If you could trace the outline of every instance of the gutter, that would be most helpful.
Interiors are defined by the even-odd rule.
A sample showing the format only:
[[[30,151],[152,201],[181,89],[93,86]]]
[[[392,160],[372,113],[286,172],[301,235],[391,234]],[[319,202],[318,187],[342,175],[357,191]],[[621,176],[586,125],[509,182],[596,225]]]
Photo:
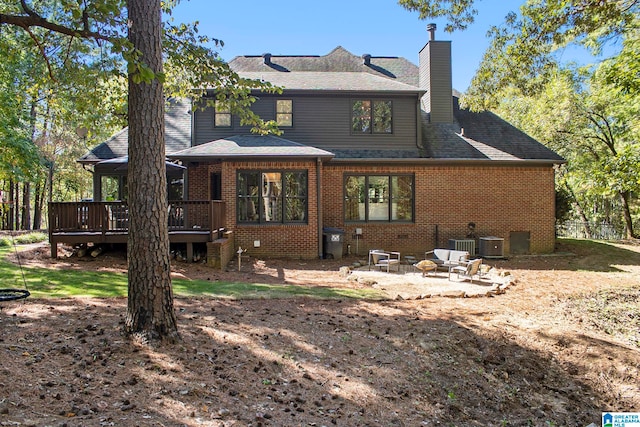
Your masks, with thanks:
[[[415,165],[438,166],[442,165],[471,166],[479,165],[484,166],[521,166],[525,167],[530,166],[549,166],[568,163],[566,160],[553,160],[549,159],[531,160],[527,159],[513,160],[470,159],[445,159],[423,158],[370,158],[364,159],[346,158],[334,159],[329,162],[333,164],[337,163],[342,164],[353,164],[357,165],[368,164],[372,164],[379,165],[383,163],[402,165]]]
[[[322,160],[320,156],[316,160],[316,181],[317,203],[317,215],[318,219],[317,223],[318,233],[318,254],[320,260],[323,256],[323,228],[322,221],[323,223],[322,208],[322,187],[321,182]]]

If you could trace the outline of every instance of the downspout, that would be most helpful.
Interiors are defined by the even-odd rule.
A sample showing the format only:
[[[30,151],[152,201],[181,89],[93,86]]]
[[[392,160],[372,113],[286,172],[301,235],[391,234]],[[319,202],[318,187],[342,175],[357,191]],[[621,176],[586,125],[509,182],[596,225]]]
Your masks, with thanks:
[[[322,207],[321,178],[321,174],[322,162],[319,156],[316,163],[316,178],[317,208],[317,214],[318,220],[317,224],[318,230],[318,249],[319,259],[323,259],[323,244]]]
[[[187,201],[192,199],[190,199],[189,188],[189,171],[191,166],[192,168],[192,162],[185,162],[185,163],[187,167],[183,172],[183,195],[182,197],[183,201]]]
[[[419,96],[416,103],[416,124],[417,122],[416,131],[416,145],[419,149],[423,148],[422,145],[422,126],[421,103],[421,97]]]
[[[195,146],[196,124],[196,108],[194,108],[194,102],[192,98],[190,100],[190,122],[191,128],[190,143],[189,141],[190,148]],[[189,185],[189,168],[190,164],[185,161],[187,168],[183,172],[183,200],[190,200]],[[208,176],[209,184],[211,186],[211,180]],[[209,191],[209,195],[211,195],[211,191]],[[225,214],[226,216],[226,209]]]

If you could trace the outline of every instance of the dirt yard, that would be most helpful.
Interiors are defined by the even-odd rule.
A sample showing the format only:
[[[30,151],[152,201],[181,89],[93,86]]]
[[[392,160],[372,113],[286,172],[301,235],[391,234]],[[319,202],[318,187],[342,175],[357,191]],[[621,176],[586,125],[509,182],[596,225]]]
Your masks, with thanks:
[[[126,299],[34,299],[0,303],[0,426],[567,426],[600,425],[601,411],[640,412],[640,335],[638,313],[640,285],[640,247],[635,241],[617,245],[594,244],[589,247],[562,242],[553,256],[521,257],[489,262],[497,272],[510,272],[513,282],[502,294],[472,298],[450,298],[415,290],[415,284],[404,284],[399,273],[388,301],[291,299],[239,301],[177,298],[175,302],[182,342],[150,349],[122,337]],[[381,285],[340,274],[339,269],[357,259],[300,261],[246,259],[242,271],[215,272],[203,266],[175,262],[174,277],[216,280],[296,284],[300,286],[363,287]],[[123,255],[109,252],[95,260],[48,260],[48,247],[32,246],[20,254],[24,265],[66,269],[127,270]],[[393,297],[407,292],[413,299]]]

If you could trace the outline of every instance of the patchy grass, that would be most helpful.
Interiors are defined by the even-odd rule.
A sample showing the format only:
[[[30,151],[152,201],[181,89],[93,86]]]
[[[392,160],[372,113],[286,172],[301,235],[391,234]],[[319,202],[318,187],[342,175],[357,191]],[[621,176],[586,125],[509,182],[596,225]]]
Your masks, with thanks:
[[[11,246],[0,246],[0,281],[5,288],[28,288],[33,298],[95,297],[100,298],[127,297],[127,274],[112,272],[99,272],[83,270],[61,270],[41,268],[27,268],[14,265],[4,258],[14,250]],[[371,289],[352,289],[329,287],[309,287],[292,285],[215,281],[172,279],[174,294],[178,297],[202,297],[226,299],[266,299],[307,297],[319,299],[331,299],[350,298],[376,300],[381,300],[386,297],[382,292]]]
[[[621,289],[606,289],[590,294],[570,297],[566,303],[567,309],[572,315],[590,323],[592,327],[607,334],[629,342],[640,349],[640,285],[635,285],[630,287]]]
[[[193,281],[175,279],[172,281],[174,288],[174,293],[178,296],[196,297],[205,296],[217,298],[240,299],[262,299],[308,297],[320,299],[351,298],[375,300],[382,300],[387,298],[382,292],[372,289],[356,289],[325,287],[308,287],[296,285],[253,283],[225,282]]]

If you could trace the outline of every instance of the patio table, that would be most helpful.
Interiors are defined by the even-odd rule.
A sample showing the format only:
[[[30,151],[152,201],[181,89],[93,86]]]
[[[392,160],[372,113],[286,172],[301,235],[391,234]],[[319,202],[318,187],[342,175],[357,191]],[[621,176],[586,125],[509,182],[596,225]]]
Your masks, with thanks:
[[[423,260],[414,265],[414,267],[422,272],[422,276],[425,277],[427,272],[432,271],[435,276],[438,266],[435,262],[428,260]]]

